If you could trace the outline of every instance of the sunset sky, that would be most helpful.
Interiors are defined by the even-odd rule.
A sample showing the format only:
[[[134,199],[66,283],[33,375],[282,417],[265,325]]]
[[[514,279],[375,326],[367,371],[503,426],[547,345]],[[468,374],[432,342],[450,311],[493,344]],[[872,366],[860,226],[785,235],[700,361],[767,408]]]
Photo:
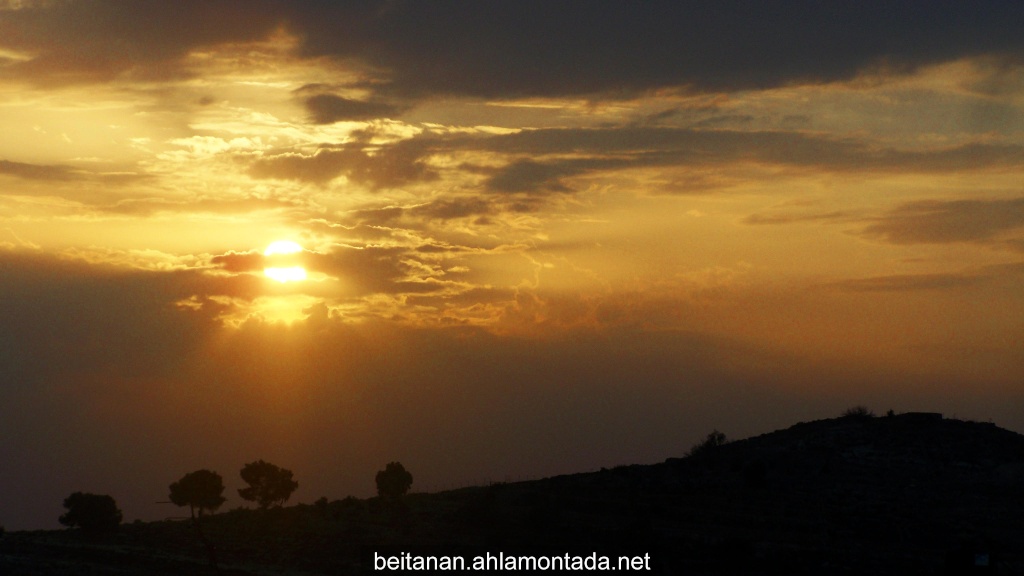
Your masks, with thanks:
[[[1024,432],[1024,6],[1005,2],[313,1],[0,0],[0,524],[8,529],[53,528],[71,491],[111,494],[129,521],[181,515],[167,500],[167,485],[194,469],[211,468],[225,477],[229,509],[239,506],[240,467],[259,458],[293,470],[300,487],[291,502],[374,494],[374,473],[396,459],[414,474],[414,492],[546,476],[679,457],[713,428],[739,439],[864,404],[876,411],[935,411]]]

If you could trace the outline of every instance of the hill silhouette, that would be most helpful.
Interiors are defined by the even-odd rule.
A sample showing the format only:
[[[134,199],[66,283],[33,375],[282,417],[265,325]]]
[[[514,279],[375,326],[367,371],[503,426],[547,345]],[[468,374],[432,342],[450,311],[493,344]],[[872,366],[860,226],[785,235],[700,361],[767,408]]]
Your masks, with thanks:
[[[859,415],[809,422],[651,465],[632,465],[530,481],[501,483],[428,494],[408,494],[399,503],[379,498],[326,501],[267,510],[239,509],[209,516],[204,530],[217,547],[221,574],[358,574],[372,551],[442,554],[517,551],[521,553],[649,553],[651,574],[1024,574],[1024,436],[987,423],[961,421],[923,412],[879,417]],[[31,574],[101,574],[214,574],[186,521],[124,524],[114,537],[91,540],[73,531],[13,532],[0,537],[0,574]]]

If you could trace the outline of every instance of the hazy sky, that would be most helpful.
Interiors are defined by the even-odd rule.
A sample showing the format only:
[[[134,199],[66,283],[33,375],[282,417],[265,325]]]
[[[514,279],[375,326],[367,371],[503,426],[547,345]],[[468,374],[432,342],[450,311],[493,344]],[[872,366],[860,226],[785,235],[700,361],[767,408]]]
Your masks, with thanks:
[[[866,404],[877,412],[929,410],[1024,431],[1024,6],[1015,2],[563,2],[4,0],[0,6],[0,523],[9,529],[55,527],[63,498],[77,490],[113,495],[130,521],[182,514],[166,501],[168,485],[193,469],[212,468],[225,476],[230,508],[240,505],[238,470],[260,458],[293,470],[300,486],[293,501],[372,495],[375,471],[398,459],[414,474],[414,491],[598,469],[680,456],[714,427],[737,439]],[[280,283],[263,271],[272,266],[306,278]],[[277,241],[297,242],[302,251],[264,254]]]

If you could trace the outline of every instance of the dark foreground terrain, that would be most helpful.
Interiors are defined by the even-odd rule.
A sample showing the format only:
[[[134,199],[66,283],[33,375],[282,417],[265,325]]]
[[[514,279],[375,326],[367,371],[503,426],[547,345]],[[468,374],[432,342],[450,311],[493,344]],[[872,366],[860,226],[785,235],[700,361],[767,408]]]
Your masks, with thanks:
[[[273,574],[358,574],[373,552],[393,554],[401,549],[424,554],[495,554],[504,551],[526,554],[650,554],[650,573],[690,575],[1024,574],[1024,436],[988,424],[945,419],[936,414],[906,414],[882,417],[855,416],[798,424],[788,429],[699,451],[695,455],[646,466],[637,465],[526,482],[506,483],[431,494],[411,494],[399,503],[352,499],[260,511],[240,509],[204,518],[206,536],[215,545],[219,571],[214,570],[189,521],[124,524],[116,535],[91,540],[73,531],[13,532],[0,537],[0,575],[9,576],[36,574],[70,575]]]

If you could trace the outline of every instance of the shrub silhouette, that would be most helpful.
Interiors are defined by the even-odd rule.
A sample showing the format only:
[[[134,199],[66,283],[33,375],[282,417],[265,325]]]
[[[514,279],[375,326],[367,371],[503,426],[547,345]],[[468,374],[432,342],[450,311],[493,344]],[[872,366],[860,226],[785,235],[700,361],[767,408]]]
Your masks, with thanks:
[[[728,442],[727,438],[725,434],[715,429],[701,442],[693,446],[687,456],[696,457],[705,456]]]
[[[223,495],[224,487],[222,477],[215,472],[203,469],[186,474],[178,481],[170,484],[170,501],[178,506],[189,506],[193,520],[197,517],[196,511],[201,518],[203,511],[214,511],[227,500]]]
[[[845,410],[841,415],[842,418],[863,419],[872,418],[876,415],[865,406],[861,405],[856,405],[858,406],[851,407]]]
[[[250,486],[238,490],[239,495],[246,500],[256,502],[263,510],[272,505],[282,505],[298,487],[298,483],[294,480],[292,471],[281,468],[273,464],[259,460],[245,465],[240,472],[241,477]]]
[[[118,508],[114,499],[110,496],[79,492],[75,492],[65,499],[63,505],[68,511],[59,517],[59,522],[63,525],[70,527],[80,527],[83,532],[94,534],[107,533],[116,531],[122,520],[122,513]]]
[[[377,487],[378,495],[384,498],[393,499],[397,499],[407,493],[413,482],[413,477],[404,467],[400,462],[391,462],[387,464],[385,469],[378,472],[375,478]]]

